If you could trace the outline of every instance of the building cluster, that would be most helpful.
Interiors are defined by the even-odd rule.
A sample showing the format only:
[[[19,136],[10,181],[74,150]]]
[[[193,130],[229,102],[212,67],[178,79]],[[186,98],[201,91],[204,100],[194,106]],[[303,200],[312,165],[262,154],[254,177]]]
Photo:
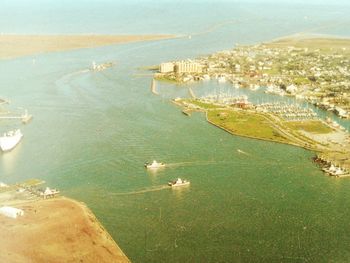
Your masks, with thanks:
[[[346,167],[345,166],[340,164],[336,164],[330,160],[326,157],[322,155],[319,155],[314,158],[314,160],[315,162],[322,166],[322,171],[331,176],[340,177],[346,177],[350,176],[350,170]]]
[[[200,64],[189,60],[189,61],[170,62],[162,63],[160,66],[160,72],[163,73],[174,73],[178,74],[195,73],[202,73],[202,67]]]
[[[160,67],[160,74],[162,77],[181,82],[210,79],[216,79],[220,82],[231,81],[234,86],[250,88],[255,90],[261,87],[265,88],[267,93],[275,93],[281,95],[288,95],[307,100],[317,105],[335,113],[344,118],[350,118],[350,53],[347,49],[326,50],[292,47],[294,46],[276,47],[265,45],[256,45],[254,46],[238,46],[232,50],[219,52],[211,55],[193,60],[174,62],[162,63]]]
[[[211,104],[219,106],[231,106],[235,107],[244,108],[244,109],[253,107],[252,103],[248,101],[248,97],[244,95],[240,96],[232,96],[231,94],[221,93],[219,94],[210,94],[206,96],[204,96],[198,99],[199,101],[204,103]]]

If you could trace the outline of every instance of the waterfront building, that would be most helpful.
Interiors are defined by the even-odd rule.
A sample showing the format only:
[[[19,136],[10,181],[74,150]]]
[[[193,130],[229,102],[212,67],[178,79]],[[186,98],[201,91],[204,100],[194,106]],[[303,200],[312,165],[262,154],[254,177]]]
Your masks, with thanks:
[[[174,63],[170,62],[165,62],[167,63],[161,63],[160,68],[160,72],[163,73],[167,73],[174,72],[174,67],[175,67]]]
[[[178,73],[201,73],[202,71],[202,66],[198,63],[190,61],[181,61],[175,63],[175,72]]]
[[[292,85],[290,85],[286,87],[286,91],[291,94],[295,94],[297,91],[298,90],[297,85],[296,87],[293,83]]]

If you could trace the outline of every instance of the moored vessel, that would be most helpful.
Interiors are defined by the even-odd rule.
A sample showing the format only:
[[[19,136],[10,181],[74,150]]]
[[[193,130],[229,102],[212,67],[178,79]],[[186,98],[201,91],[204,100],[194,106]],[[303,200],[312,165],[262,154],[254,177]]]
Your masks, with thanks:
[[[0,147],[2,151],[9,151],[13,149],[20,141],[23,136],[23,135],[20,130],[21,129],[16,129],[18,130],[13,130],[8,132],[4,134],[0,138]]]

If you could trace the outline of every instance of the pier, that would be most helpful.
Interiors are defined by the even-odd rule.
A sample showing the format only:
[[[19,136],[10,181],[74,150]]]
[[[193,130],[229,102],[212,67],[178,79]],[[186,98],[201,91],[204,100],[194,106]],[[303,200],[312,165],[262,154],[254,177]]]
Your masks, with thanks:
[[[323,154],[319,154],[314,157],[314,162],[318,164],[321,167],[322,171],[331,176],[340,177],[350,177],[350,168],[349,164],[346,163],[347,159],[348,158],[339,159],[335,159],[334,156],[330,156],[330,155],[326,153],[321,153]]]
[[[153,94],[158,95],[160,94],[156,91],[156,82],[154,78],[152,80],[151,86],[151,90]]]
[[[26,124],[32,120],[33,117],[30,113],[29,115],[27,110],[25,110],[25,113],[21,115],[9,116],[0,116],[0,121],[1,119],[6,120],[14,120],[18,119],[22,121],[22,123]]]

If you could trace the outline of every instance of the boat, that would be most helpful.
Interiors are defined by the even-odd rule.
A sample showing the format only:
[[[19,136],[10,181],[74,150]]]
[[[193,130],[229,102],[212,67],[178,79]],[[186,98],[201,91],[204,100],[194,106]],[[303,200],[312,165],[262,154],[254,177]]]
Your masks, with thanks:
[[[6,133],[1,137],[0,138],[0,147],[2,151],[9,151],[13,149],[20,141],[23,136],[23,135],[20,130],[21,129],[16,129],[18,130],[13,130]]]
[[[113,63],[109,62],[100,64],[96,64],[95,60],[94,62],[93,60],[91,70],[94,71],[102,71],[108,68],[113,66]]]
[[[190,184],[190,182],[186,180],[181,180],[183,179],[179,178],[175,181],[168,182],[168,185],[172,187],[176,187],[188,185]]]
[[[145,167],[148,169],[155,169],[163,167],[165,167],[165,164],[163,163],[159,163],[155,160],[154,159],[152,163],[145,163]]]

